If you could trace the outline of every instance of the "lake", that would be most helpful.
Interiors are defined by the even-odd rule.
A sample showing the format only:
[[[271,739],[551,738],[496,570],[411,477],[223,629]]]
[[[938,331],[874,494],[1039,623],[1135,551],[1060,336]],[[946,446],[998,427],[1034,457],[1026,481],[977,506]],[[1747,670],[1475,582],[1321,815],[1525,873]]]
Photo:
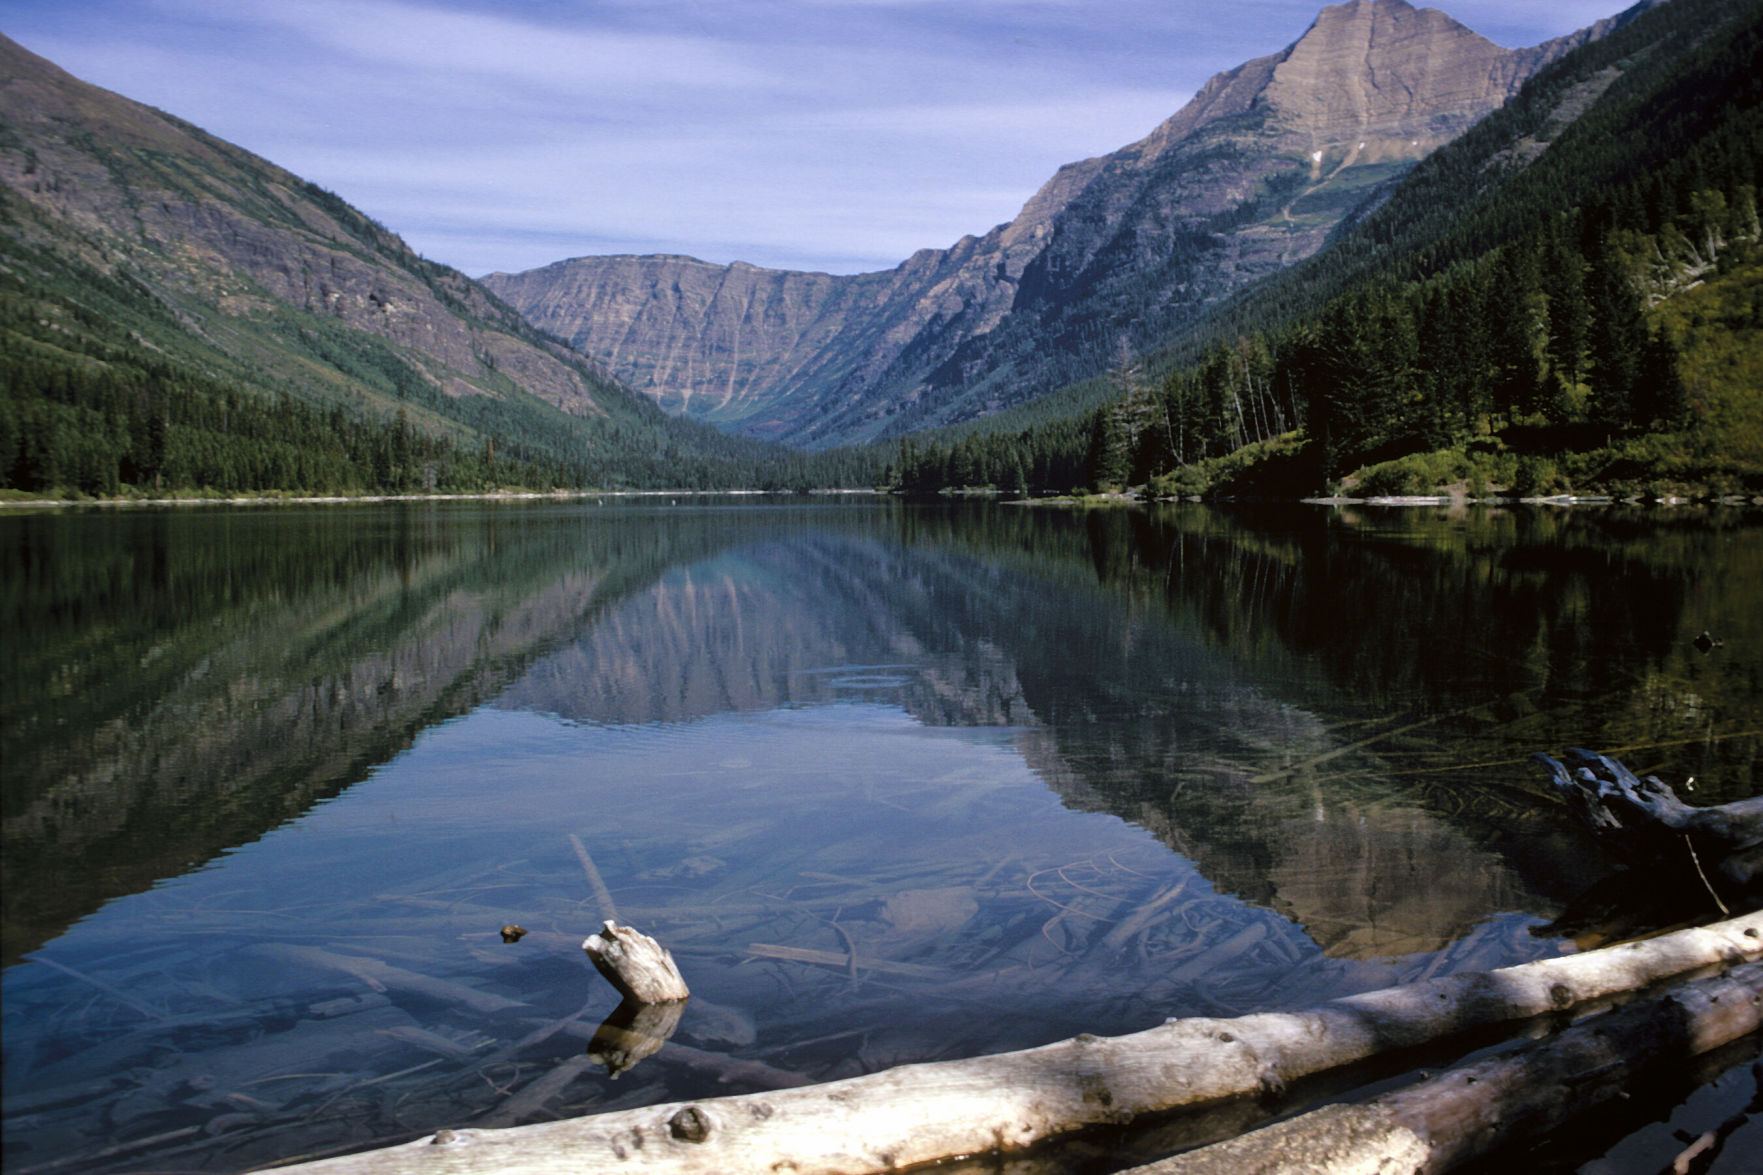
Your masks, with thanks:
[[[1602,748],[1712,804],[1758,794],[1763,759],[1763,512],[1266,506],[1075,510],[994,503],[678,498],[41,511],[0,516],[0,585],[5,611],[0,737],[4,777],[4,1141],[7,1172],[234,1171],[467,1125],[504,1125],[782,1085],[1147,1027],[1173,1016],[1295,1008],[1355,991],[1570,952],[1602,941],[1579,899],[1612,871],[1551,796],[1530,752]],[[668,1045],[619,1074],[588,1058],[588,1042],[619,1002],[579,947],[613,913],[671,947],[694,993]],[[1566,1169],[1610,1151],[1609,1170],[1656,1170],[1675,1154],[1673,1097],[1717,1122],[1756,1090],[1743,1055],[1698,1069],[1650,1122],[1602,1123],[1554,1160]]]

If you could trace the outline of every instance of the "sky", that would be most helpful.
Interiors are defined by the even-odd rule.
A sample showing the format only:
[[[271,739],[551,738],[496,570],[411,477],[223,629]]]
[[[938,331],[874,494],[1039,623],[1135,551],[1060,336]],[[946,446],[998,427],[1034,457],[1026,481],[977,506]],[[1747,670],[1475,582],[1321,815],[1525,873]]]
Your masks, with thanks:
[[[891,268],[919,248],[940,248],[1009,220],[1061,164],[1109,152],[1140,138],[1180,108],[1211,75],[1293,43],[1315,19],[1321,0],[0,0],[0,31],[83,79],[170,112],[333,191],[401,235],[423,255],[477,276],[597,253],[681,253],[716,262],[845,273]],[[1434,5],[1503,46],[1531,46],[1615,13],[1622,0],[1444,0]]]

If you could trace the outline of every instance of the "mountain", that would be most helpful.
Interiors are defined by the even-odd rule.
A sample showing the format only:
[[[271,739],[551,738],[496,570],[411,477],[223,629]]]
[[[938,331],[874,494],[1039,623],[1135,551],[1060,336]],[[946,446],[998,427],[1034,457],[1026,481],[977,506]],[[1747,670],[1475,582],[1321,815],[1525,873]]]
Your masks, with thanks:
[[[83,82],[0,36],[0,354],[8,393],[0,409],[0,487],[114,491],[120,483],[193,488],[414,488],[416,480],[461,488],[525,477],[597,482],[654,481],[710,456],[753,458],[758,450],[672,420],[462,274],[419,257],[398,237],[327,191],[181,120]]]
[[[1414,163],[1506,101],[1536,70],[1607,31],[1627,15],[1534,48],[1505,50],[1437,11],[1394,0],[1354,0],[1328,7],[1292,46],[1214,77],[1189,104],[1145,138],[1114,153],[1062,167],[1009,223],[941,250],[922,250],[892,271],[845,276],[714,265],[680,256],[579,258],[516,274],[491,274],[483,282],[537,324],[569,341],[666,407],[745,433],[815,448],[897,434],[981,416],[1102,371],[1166,338],[1230,292],[1316,252],[1340,224],[1384,194]]]
[[[1146,485],[1153,494],[1309,495],[1349,488],[1358,495],[1599,493],[1620,497],[1748,496],[1763,488],[1763,398],[1756,395],[1763,342],[1754,301],[1763,275],[1763,0],[1675,0],[1633,18],[1539,71],[1512,100],[1418,164],[1382,202],[1343,226],[1320,252],[1234,294],[1161,352],[1140,355],[1113,391],[1082,384],[965,427],[904,441],[894,476],[912,491],[987,484],[1042,490]]]

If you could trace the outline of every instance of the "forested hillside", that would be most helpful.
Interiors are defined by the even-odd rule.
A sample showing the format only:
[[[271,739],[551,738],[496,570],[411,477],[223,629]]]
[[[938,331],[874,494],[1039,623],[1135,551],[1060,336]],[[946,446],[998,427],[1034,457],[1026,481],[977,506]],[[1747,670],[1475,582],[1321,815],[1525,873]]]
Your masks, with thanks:
[[[778,486],[873,480],[867,456],[807,459],[667,417],[558,341],[545,336],[466,276],[417,256],[403,241],[329,192],[161,112],[88,85],[0,37],[0,489],[39,494],[476,491],[499,487]]]
[[[1664,479],[1732,490],[1763,477],[1763,408],[1757,386],[1759,229],[1757,195],[1763,151],[1763,6],[1752,0],[1674,0],[1544,70],[1507,106],[1423,163],[1383,206],[1350,226],[1318,257],[1256,287],[1217,314],[1180,349],[1116,372],[1112,400],[1088,416],[913,446],[895,473],[914,488],[963,483],[969,475],[1008,484],[1020,463],[1031,488],[1150,486],[1159,492],[1324,490],[1369,465],[1364,491],[1406,493],[1457,482],[1545,493],[1589,486],[1634,490]]]

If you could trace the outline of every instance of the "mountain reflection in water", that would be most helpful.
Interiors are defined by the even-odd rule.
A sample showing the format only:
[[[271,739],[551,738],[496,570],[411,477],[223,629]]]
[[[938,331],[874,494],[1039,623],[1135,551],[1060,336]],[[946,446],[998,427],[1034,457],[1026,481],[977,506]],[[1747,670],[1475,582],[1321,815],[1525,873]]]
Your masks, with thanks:
[[[1569,825],[1525,755],[1574,743],[1614,749],[1710,802],[1754,794],[1763,714],[1763,532],[1736,515],[1172,508],[1083,514],[1012,507],[821,503],[755,507],[703,501],[684,505],[560,503],[40,515],[3,518],[8,664],[0,699],[5,770],[6,1138],[9,1169],[80,1154],[91,1171],[162,1161],[213,1171],[468,1124],[506,1124],[1143,1027],[1170,1016],[1294,1006],[1373,986],[1573,949],[1532,932],[1608,868]],[[671,1044],[613,1084],[580,1051],[616,1001],[578,951],[603,914],[571,838],[593,862],[620,914],[675,948],[696,994]],[[1727,638],[1711,655],[1690,644],[1704,628]],[[513,946],[495,933],[507,921],[533,932]]]

